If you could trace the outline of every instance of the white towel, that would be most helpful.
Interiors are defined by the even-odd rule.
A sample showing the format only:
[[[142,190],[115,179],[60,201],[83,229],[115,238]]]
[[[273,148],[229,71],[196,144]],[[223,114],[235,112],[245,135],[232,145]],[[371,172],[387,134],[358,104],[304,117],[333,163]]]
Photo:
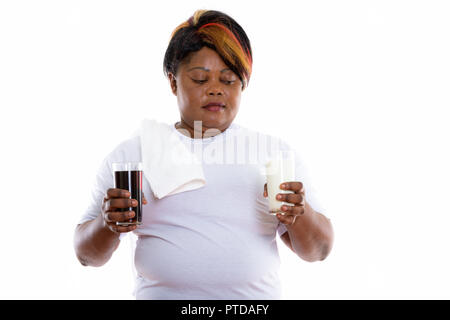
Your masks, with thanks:
[[[167,124],[158,122],[154,120],[146,119],[141,122],[140,134],[143,168],[143,173],[150,185],[155,196],[159,199],[171,195],[200,188],[206,184],[204,176],[202,164],[195,155],[182,143],[174,130]]]

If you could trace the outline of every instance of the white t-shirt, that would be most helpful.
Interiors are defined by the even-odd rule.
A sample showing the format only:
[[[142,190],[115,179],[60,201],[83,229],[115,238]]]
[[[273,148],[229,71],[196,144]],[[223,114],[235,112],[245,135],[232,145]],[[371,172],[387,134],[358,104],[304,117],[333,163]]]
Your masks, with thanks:
[[[263,195],[265,180],[265,162],[274,150],[291,149],[286,143],[277,138],[250,130],[233,123],[227,130],[213,137],[204,139],[192,139],[173,129],[190,150],[202,158],[203,167],[206,185],[198,189],[176,194],[159,199],[155,198],[147,180],[143,178],[143,191],[148,203],[143,208],[142,224],[134,232],[137,238],[134,260],[136,272],[136,283],[135,294],[137,299],[281,299],[281,288],[278,272],[280,264],[275,234],[282,234],[287,230],[276,217],[268,214],[268,200]],[[136,136],[119,144],[104,160],[98,171],[92,194],[92,200],[79,224],[94,219],[99,215],[106,190],[114,186],[111,163],[123,161],[141,161],[140,137]],[[300,158],[296,152],[296,179],[305,185],[306,200],[315,210],[323,212],[310,187],[310,182]],[[261,145],[267,146],[266,150],[258,149],[255,156],[253,141],[259,141]],[[244,150],[250,151],[244,154],[238,150]]]

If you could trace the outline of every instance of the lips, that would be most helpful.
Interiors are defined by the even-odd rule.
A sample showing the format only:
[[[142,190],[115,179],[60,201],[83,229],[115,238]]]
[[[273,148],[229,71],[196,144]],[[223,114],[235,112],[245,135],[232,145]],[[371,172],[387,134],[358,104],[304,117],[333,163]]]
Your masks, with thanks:
[[[218,102],[211,102],[201,108],[204,108],[210,111],[219,111],[225,108],[225,104]]]

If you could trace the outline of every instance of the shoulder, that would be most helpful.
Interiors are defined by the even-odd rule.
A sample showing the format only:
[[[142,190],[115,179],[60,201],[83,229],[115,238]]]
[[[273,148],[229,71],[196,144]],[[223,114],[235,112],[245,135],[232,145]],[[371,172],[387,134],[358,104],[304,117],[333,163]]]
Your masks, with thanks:
[[[132,162],[136,161],[141,161],[141,153],[140,140],[140,136],[137,135],[122,141],[105,157],[108,162],[113,162],[128,161]]]
[[[105,189],[106,187],[110,187],[111,183],[110,178],[111,180],[112,164],[115,162],[140,162],[141,155],[140,148],[140,137],[133,137],[122,141],[115,146],[103,159],[100,164],[97,168],[96,178],[96,182],[101,190]]]

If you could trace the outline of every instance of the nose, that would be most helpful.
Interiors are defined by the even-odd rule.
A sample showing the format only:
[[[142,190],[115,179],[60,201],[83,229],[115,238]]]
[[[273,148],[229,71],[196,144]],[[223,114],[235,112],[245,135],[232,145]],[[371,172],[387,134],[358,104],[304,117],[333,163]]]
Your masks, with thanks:
[[[207,91],[207,95],[212,96],[216,96],[214,95],[220,96],[224,95],[224,91],[222,87],[219,83],[214,82],[208,87]]]

